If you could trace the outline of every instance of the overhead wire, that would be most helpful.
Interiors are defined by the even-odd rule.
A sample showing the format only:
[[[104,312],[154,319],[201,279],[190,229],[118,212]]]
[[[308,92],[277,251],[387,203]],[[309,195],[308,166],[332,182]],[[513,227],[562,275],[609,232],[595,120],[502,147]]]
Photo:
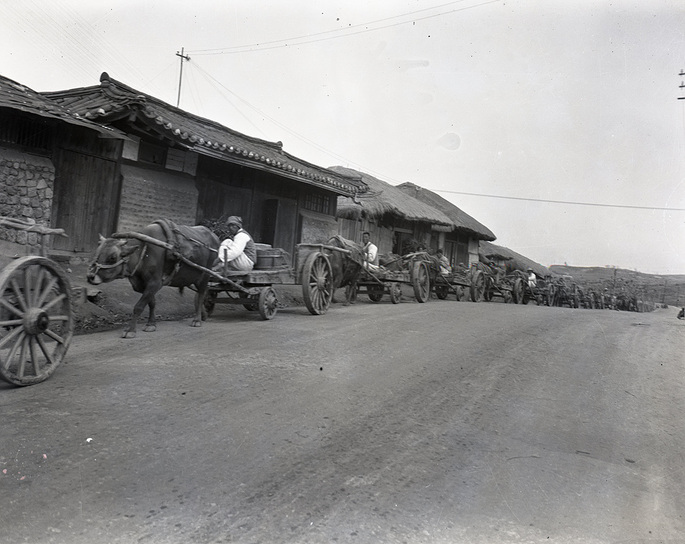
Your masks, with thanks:
[[[307,44],[347,37],[425,20],[471,9],[494,3],[500,3],[505,0],[489,0],[473,5],[403,21],[372,28],[366,28],[353,32],[349,32],[350,29],[363,27],[385,21],[409,16],[413,14],[443,7],[449,5],[460,3],[466,0],[456,0],[449,3],[404,14],[386,18],[371,22],[354,25],[344,28],[315,33],[294,38],[277,40],[258,44],[189,51],[196,55],[209,55],[232,54],[267,50],[290,46]],[[307,40],[307,38],[313,38],[338,31],[339,35]]]
[[[458,0],[448,3],[352,26],[342,29],[336,29],[308,35],[258,44],[208,50],[187,51],[199,55],[241,52],[246,48],[260,46],[259,50],[273,48],[264,46],[320,36],[337,32],[341,34],[323,39],[334,39],[406,24],[412,21],[402,21],[388,25],[360,30],[350,33],[349,29],[367,26],[461,3],[466,0]],[[685,211],[685,208],[661,207],[559,200],[489,194],[461,191],[434,189],[435,192],[498,199],[568,205],[608,208],[678,212]],[[60,27],[68,37],[70,46],[96,65],[98,58],[91,49],[82,44],[92,41],[93,33],[84,31],[83,28],[90,28],[79,14],[58,0],[58,4],[75,22],[71,28]],[[312,140],[292,130],[234,93],[195,62],[193,66],[218,92],[220,87],[253,110],[279,127],[319,150],[348,164],[355,163],[323,147]],[[24,4],[24,8],[30,12],[32,24],[23,26],[35,33],[37,20],[39,27],[55,27],[58,23],[49,12]],[[415,21],[432,18],[501,1],[503,0],[491,0],[481,3],[413,19]],[[105,54],[139,76],[144,77],[133,65],[109,54],[110,45],[102,35],[97,38],[106,44]],[[76,61],[68,61],[83,73],[90,75],[81,62]],[[262,134],[264,133],[236,106],[239,113]],[[11,3],[8,8],[16,11],[20,22],[24,18]],[[147,81],[152,81],[169,68],[169,65]],[[308,40],[297,44],[312,43],[322,39]],[[196,102],[199,108],[201,102],[197,98]],[[369,173],[375,172],[364,170]]]
[[[239,100],[251,107],[253,106],[239,97],[200,66],[195,61],[190,69],[199,71],[202,76],[208,83],[214,89],[230,103],[237,112],[242,117],[261,134],[264,136],[264,132],[239,108],[223,93],[225,91]],[[254,110],[261,114],[259,110]]]
[[[437,192],[489,198],[524,201],[546,203],[587,206],[596,207],[629,209],[667,211],[685,211],[685,208],[658,207],[654,206],[644,206],[617,204],[597,203],[588,202],[570,201],[546,199],[497,195],[478,193],[449,190],[434,190]]]

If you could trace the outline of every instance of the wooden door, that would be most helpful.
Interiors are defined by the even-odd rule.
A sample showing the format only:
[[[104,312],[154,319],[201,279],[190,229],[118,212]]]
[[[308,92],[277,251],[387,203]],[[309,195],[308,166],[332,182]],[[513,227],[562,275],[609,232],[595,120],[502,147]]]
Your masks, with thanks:
[[[119,198],[119,185],[116,162],[89,155],[61,149],[58,157],[54,190],[51,226],[55,228],[64,228],[69,238],[53,237],[52,249],[71,251],[78,253],[90,253],[96,249],[100,234],[107,236],[114,230]]]

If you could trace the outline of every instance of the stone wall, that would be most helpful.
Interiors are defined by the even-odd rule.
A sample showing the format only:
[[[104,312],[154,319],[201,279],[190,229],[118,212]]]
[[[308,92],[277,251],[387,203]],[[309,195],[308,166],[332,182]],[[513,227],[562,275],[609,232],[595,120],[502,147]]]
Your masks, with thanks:
[[[50,226],[52,204],[55,175],[55,167],[49,158],[0,147],[0,215],[22,220],[34,220],[39,224]],[[31,254],[36,254],[40,253],[41,238],[39,234],[0,226],[0,241],[6,242],[3,247],[8,243],[24,246],[22,253]]]

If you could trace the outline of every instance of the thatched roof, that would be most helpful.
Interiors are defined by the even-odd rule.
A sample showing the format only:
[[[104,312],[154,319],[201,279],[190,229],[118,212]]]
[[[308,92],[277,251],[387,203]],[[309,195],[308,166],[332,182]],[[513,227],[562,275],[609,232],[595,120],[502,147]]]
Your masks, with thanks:
[[[505,247],[496,245],[486,241],[479,241],[479,254],[491,260],[505,260],[510,261],[513,268],[524,271],[528,268],[532,268],[536,275],[543,277],[549,275],[555,274],[548,268],[516,252]]]
[[[496,239],[494,233],[475,219],[464,212],[458,207],[437,194],[429,190],[409,182],[397,186],[398,189],[442,212],[450,218],[455,230],[464,230],[468,232],[478,239],[492,241]]]
[[[394,215],[410,221],[418,221],[448,228],[452,227],[452,221],[442,212],[406,194],[396,187],[367,174],[348,168],[340,166],[333,166],[328,169],[346,176],[360,176],[362,182],[366,184],[369,188],[366,193],[358,194],[355,199],[344,197],[338,197],[337,218],[358,219],[362,217],[378,219],[386,215]]]

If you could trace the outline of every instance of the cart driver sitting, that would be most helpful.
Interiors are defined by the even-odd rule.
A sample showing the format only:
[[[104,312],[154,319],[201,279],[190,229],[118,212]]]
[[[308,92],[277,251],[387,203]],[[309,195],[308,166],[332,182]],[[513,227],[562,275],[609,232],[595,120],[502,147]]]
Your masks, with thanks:
[[[250,234],[242,228],[242,219],[237,216],[230,216],[227,220],[226,224],[230,236],[221,242],[218,253],[218,259],[215,269],[222,270],[225,266],[228,270],[237,271],[250,272],[253,268],[256,261],[256,246]]]
[[[439,248],[436,253],[436,256],[438,260],[440,274],[444,276],[450,275],[452,273],[452,269],[448,259],[444,254],[444,250],[441,248]]]
[[[535,289],[537,285],[537,278],[532,268],[529,267],[527,270],[528,276],[528,284],[531,289]]]
[[[378,248],[370,240],[370,232],[364,232],[362,236],[362,242],[363,246],[362,250],[363,254],[363,263],[364,269],[371,271],[375,271],[379,270],[379,265]]]

